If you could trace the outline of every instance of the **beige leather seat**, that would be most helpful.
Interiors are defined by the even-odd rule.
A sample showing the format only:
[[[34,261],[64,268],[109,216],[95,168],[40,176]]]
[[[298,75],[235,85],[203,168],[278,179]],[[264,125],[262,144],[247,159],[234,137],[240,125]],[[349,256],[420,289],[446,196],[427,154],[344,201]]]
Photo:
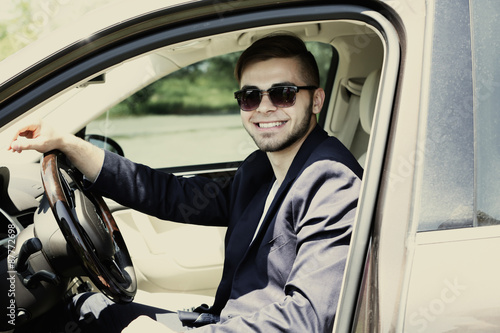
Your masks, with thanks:
[[[337,103],[343,107],[337,107],[335,120],[333,120],[335,124],[338,124],[334,130],[334,134],[346,147],[350,148],[355,137],[358,125],[360,120],[359,117],[360,97],[365,78],[351,78],[342,80],[342,86],[338,98],[342,100],[342,103]]]
[[[372,126],[375,108],[376,101],[379,85],[381,71],[380,69],[372,72],[368,75],[363,85],[361,92],[359,108],[359,117],[361,126],[364,132],[370,135]],[[358,159],[358,161],[363,168],[365,166],[366,158],[366,147],[365,151]]]

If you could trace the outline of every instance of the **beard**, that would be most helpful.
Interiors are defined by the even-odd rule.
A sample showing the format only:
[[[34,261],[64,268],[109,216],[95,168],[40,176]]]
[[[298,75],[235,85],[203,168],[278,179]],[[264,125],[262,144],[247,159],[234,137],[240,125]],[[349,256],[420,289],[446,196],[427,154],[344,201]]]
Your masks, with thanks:
[[[259,149],[265,152],[276,152],[281,151],[291,146],[305,136],[306,136],[310,128],[311,120],[313,113],[313,106],[312,100],[306,111],[304,116],[290,134],[283,139],[279,138],[275,138],[273,134],[266,134],[262,136],[258,137],[254,135],[248,131],[250,135]]]

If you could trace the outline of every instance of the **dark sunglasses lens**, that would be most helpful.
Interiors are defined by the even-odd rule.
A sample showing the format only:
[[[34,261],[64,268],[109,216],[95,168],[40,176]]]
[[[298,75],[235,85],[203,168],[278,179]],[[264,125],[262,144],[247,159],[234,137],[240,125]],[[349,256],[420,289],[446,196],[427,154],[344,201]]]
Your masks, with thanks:
[[[274,87],[269,90],[269,96],[273,104],[278,107],[289,107],[295,104],[297,88],[293,87]]]
[[[237,96],[237,99],[241,109],[245,111],[253,110],[257,108],[259,106],[261,99],[260,95],[260,91],[255,89],[250,89],[246,90],[241,90]]]
[[[273,87],[268,90],[269,97],[274,106],[279,107],[290,107],[294,105],[296,100],[296,95],[298,90],[297,87],[291,86],[286,86],[284,87]],[[256,89],[249,89],[245,90],[242,90],[235,93],[235,96],[241,109],[244,111],[249,111],[257,109],[261,103],[262,97],[260,90]]]

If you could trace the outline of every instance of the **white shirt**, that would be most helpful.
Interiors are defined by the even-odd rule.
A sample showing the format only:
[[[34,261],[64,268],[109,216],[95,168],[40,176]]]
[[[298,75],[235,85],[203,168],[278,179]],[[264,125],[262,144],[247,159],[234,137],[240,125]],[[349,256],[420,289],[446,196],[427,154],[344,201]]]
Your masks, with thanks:
[[[277,181],[276,180],[273,184],[273,185],[268,194],[265,204],[263,212],[261,216],[260,220],[253,237],[251,242],[252,244],[254,240],[261,227],[261,226],[269,208],[279,188]]]

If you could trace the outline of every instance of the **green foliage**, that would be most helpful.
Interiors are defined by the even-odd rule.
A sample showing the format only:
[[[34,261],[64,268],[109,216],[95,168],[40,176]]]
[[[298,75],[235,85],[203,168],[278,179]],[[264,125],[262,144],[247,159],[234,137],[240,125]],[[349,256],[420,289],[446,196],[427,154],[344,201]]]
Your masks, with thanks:
[[[24,47],[30,44],[53,31],[61,27],[73,24],[86,13],[97,8],[113,1],[114,0],[91,0],[79,1],[57,0],[38,1],[28,0],[6,0],[1,3],[0,18],[0,61]]]
[[[7,18],[4,20],[0,21],[0,60],[3,59],[12,54],[34,40],[33,35],[37,32],[33,31],[28,33],[29,20],[31,19],[29,1],[25,0],[22,0],[17,2],[16,6],[8,10],[5,14]]]
[[[332,59],[333,53],[333,49],[330,45],[326,44],[318,43],[307,43],[307,46],[310,52],[314,55],[319,68],[320,76],[320,86],[325,87],[327,76],[330,70]]]

